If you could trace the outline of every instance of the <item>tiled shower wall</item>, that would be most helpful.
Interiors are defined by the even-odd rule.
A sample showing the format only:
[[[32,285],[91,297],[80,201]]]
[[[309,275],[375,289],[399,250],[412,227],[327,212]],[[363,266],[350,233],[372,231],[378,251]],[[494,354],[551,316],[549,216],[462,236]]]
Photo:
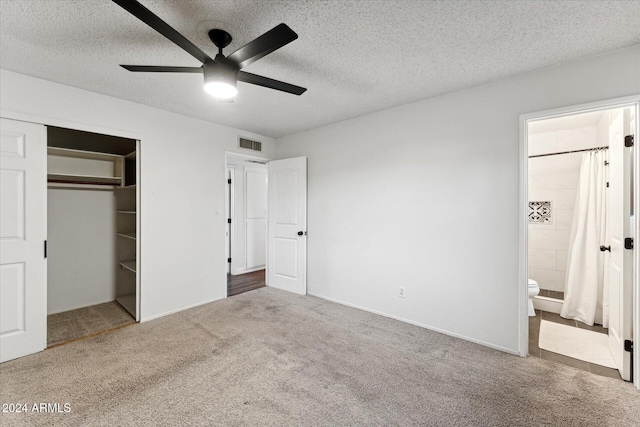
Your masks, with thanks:
[[[567,252],[578,184],[582,153],[570,153],[529,159],[529,202],[551,202],[551,220],[549,224],[537,223],[529,223],[529,277],[537,281],[541,289],[563,292],[566,272]],[[562,131],[541,133],[529,135],[529,155],[543,154],[585,149],[608,145],[607,129],[609,123],[604,119],[596,126]]]
[[[570,230],[572,221],[581,161],[582,157],[581,153],[567,154],[529,159],[529,201],[551,201],[551,220],[549,224],[529,223],[529,277],[537,281],[541,289],[564,291],[565,272]]]

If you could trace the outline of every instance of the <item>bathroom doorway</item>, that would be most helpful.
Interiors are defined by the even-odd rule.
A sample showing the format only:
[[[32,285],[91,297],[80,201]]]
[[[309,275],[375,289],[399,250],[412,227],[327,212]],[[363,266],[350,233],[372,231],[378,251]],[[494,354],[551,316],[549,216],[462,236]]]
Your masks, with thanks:
[[[527,354],[601,375],[631,381],[633,377],[632,346],[634,304],[633,299],[634,265],[638,262],[631,239],[635,236],[634,195],[637,190],[633,167],[636,154],[630,139],[638,127],[638,101],[613,103],[539,114],[523,117],[526,161],[523,165],[524,223],[524,272],[527,284]]]

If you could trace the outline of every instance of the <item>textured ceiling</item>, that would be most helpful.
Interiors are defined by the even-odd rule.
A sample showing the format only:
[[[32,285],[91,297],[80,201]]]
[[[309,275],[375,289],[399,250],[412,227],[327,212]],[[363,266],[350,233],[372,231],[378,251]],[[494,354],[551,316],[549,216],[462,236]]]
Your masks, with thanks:
[[[117,64],[199,66],[198,61],[109,0],[55,1],[0,1],[0,66],[1,68],[270,136],[276,137],[565,62],[634,45],[640,43],[640,1],[632,1],[337,1],[270,1],[140,0],[144,5],[211,56],[217,52],[205,34],[213,27],[225,29],[235,38],[224,53],[230,53],[283,21],[299,34],[299,39],[248,67],[244,70],[309,88],[299,97],[239,82],[239,94],[233,104],[220,104],[204,92],[202,77],[197,74],[133,74],[121,68]]]

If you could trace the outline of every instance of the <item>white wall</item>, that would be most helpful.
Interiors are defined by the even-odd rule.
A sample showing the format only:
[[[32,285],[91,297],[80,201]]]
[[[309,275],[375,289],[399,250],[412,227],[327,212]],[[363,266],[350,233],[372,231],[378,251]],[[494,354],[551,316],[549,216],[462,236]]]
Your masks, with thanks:
[[[140,275],[142,283],[141,318],[145,320],[225,297],[226,293],[226,261],[224,245],[224,188],[226,181],[224,170],[225,151],[237,151],[237,137],[241,135],[262,141],[265,158],[274,155],[273,139],[235,129],[210,123],[115,98],[25,76],[0,69],[0,99],[1,115],[34,117],[41,122],[60,121],[69,122],[79,129],[109,134],[108,130],[138,134],[141,139],[140,161],[141,219],[141,250]],[[220,214],[214,215],[216,205]]]
[[[519,144],[519,114],[640,93],[640,45],[631,48],[391,109],[281,138],[277,142],[277,158],[308,156],[308,287],[310,294],[361,307],[512,352],[518,352],[519,302],[518,298]],[[406,287],[406,298],[398,298],[398,286]]]
[[[48,219],[48,234],[47,305],[48,315],[115,300],[116,293],[115,274],[116,269],[115,242],[115,199],[113,191],[90,189],[63,189],[54,187],[47,190]]]

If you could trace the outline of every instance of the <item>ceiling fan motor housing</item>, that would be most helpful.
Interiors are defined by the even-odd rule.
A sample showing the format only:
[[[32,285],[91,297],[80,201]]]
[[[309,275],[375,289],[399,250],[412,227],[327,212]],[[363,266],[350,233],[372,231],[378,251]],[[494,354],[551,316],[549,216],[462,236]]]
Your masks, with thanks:
[[[212,82],[220,82],[228,84],[234,87],[237,85],[237,81],[238,69],[226,63],[209,61],[203,65],[204,79],[205,84]]]

